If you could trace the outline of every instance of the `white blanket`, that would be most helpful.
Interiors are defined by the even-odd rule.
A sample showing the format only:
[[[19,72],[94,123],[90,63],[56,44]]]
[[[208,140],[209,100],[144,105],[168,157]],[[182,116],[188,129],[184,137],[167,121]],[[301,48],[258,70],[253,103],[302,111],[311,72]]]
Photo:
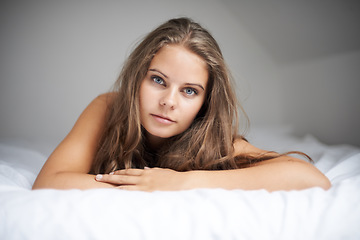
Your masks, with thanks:
[[[329,177],[333,185],[328,191],[317,188],[300,191],[279,191],[270,193],[264,190],[253,191],[213,189],[202,189],[174,192],[137,192],[109,189],[85,190],[42,190],[30,191],[32,184],[46,157],[36,151],[0,144],[0,239],[172,239],[318,239],[360,239],[360,149],[346,145],[338,146],[326,146],[310,136],[300,139],[282,133],[278,138],[256,138],[252,139],[258,145],[280,151],[293,150],[304,151],[314,158],[316,166]]]

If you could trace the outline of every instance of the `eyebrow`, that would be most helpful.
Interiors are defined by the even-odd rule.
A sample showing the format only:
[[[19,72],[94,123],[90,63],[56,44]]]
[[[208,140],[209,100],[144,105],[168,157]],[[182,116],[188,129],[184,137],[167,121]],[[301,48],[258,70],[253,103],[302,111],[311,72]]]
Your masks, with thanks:
[[[189,83],[185,83],[185,85],[196,86],[200,87],[202,90],[206,90],[205,89],[201,84]],[[156,72],[162,75],[166,78],[168,79],[169,77],[160,71],[156,69],[149,69],[149,71]]]
[[[203,86],[200,84],[187,83],[184,85],[197,86],[199,87],[203,90],[205,90]]]
[[[149,71],[157,72],[158,73],[162,75],[166,78],[170,78],[169,77],[160,71],[156,69],[149,69]]]

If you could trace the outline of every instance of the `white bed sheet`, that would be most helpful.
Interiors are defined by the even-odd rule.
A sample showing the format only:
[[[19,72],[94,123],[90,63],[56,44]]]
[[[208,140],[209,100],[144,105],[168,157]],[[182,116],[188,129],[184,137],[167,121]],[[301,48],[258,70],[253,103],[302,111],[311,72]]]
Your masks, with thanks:
[[[279,151],[294,150],[304,151],[314,158],[316,166],[329,177],[333,185],[327,192],[319,188],[314,188],[301,191],[279,191],[270,193],[264,190],[253,191],[213,189],[202,189],[174,192],[133,192],[110,189],[82,190],[43,190],[31,191],[31,185],[46,158],[44,154],[24,148],[0,144],[0,239],[202,239],[360,239],[360,149],[349,145],[329,146],[321,143],[311,136],[296,138],[286,132],[276,136],[264,129],[259,129],[249,138],[258,146]]]

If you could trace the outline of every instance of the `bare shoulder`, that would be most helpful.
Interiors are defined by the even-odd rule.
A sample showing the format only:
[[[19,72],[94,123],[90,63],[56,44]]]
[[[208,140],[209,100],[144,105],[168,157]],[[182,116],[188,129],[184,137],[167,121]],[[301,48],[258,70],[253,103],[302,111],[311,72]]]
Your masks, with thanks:
[[[115,99],[117,95],[117,93],[113,92],[108,92],[99,95],[90,103],[88,107],[92,107],[92,106],[96,105],[100,107],[104,107],[106,108],[110,106],[113,102]]]
[[[106,92],[108,93],[104,93],[99,95],[94,99],[97,100],[102,101],[108,103],[108,104],[112,102],[116,98],[117,94],[116,92]]]
[[[83,123],[86,118],[88,121],[86,122],[92,122],[97,120],[102,121],[104,121],[103,117],[105,116],[109,107],[113,102],[116,96],[116,93],[112,92],[108,92],[110,93],[105,93],[97,96],[96,98],[92,100],[82,113],[79,118],[75,125],[76,126]]]
[[[111,104],[115,96],[115,93],[106,93],[98,96],[94,99],[91,102],[80,115],[69,133],[57,147],[50,156],[43,168],[41,173],[54,172],[83,172],[85,173],[89,171],[100,139],[104,128],[106,124],[106,119],[108,106]]]
[[[252,171],[260,173],[259,178],[271,175],[274,180],[278,180],[277,184],[283,185],[282,187],[292,189],[302,189],[312,187],[320,187],[324,189],[330,188],[331,184],[327,177],[312,164],[307,161],[287,155],[282,155],[274,154],[274,158],[254,164],[254,166],[247,168]],[[244,154],[259,155],[269,153],[269,151],[260,149],[254,146],[242,139],[237,139],[234,143],[235,154]],[[272,186],[269,186],[269,188],[275,187],[276,189],[277,183]]]
[[[105,93],[100,95],[99,95],[88,104],[88,105],[81,114],[75,124],[71,132],[69,133],[71,134],[77,130],[81,130],[83,126],[87,127],[87,125],[95,125],[92,127],[103,125],[108,108],[112,103],[115,97],[115,93]]]

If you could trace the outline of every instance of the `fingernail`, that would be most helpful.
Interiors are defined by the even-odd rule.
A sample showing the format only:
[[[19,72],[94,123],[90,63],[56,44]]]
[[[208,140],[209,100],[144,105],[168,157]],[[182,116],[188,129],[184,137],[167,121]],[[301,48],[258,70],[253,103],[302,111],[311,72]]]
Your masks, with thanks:
[[[96,175],[96,180],[101,180],[103,177],[103,175],[99,174]]]
[[[144,167],[144,169],[151,169],[148,167]]]
[[[114,175],[114,172],[110,172],[109,175]]]

